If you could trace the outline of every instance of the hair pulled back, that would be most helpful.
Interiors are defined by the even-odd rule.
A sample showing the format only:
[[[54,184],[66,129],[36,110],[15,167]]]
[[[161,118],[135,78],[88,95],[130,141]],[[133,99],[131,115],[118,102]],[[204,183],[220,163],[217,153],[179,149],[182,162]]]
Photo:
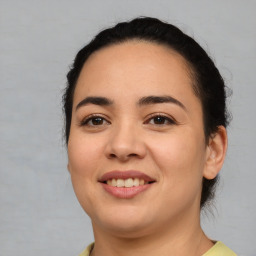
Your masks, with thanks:
[[[155,18],[145,17],[133,19],[132,21],[119,23],[115,26],[102,31],[88,44],[79,51],[70,70],[67,75],[67,85],[63,97],[63,107],[65,115],[65,134],[66,144],[68,144],[70,129],[72,115],[73,97],[77,81],[84,64],[91,54],[98,50],[111,45],[119,44],[126,41],[136,40],[140,40],[166,46],[180,54],[186,61],[194,82],[192,84],[195,95],[200,99],[202,106],[203,114],[204,130],[206,142],[218,131],[218,127],[221,126],[227,127],[228,123],[228,113],[226,107],[226,94],[224,81],[214,63],[202,47],[193,39],[184,33],[179,29],[173,25],[161,21]],[[203,178],[202,183],[201,208],[214,197],[215,186],[218,180],[218,175],[215,179],[209,180]]]

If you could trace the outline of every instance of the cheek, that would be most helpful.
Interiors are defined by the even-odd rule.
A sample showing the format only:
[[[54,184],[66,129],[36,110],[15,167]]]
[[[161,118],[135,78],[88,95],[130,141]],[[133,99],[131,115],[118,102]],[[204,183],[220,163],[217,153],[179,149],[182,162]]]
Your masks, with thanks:
[[[200,136],[196,136],[194,132],[192,135],[190,131],[184,132],[177,134],[173,134],[167,138],[158,139],[157,143],[151,143],[155,146],[151,146],[152,154],[154,156],[154,160],[157,164],[163,173],[164,177],[169,177],[172,183],[179,183],[196,178],[200,180],[202,176],[204,164],[205,149],[204,145],[204,141]]]
[[[77,132],[77,133],[74,132],[70,137],[68,145],[68,167],[70,172],[73,188],[78,200],[82,207],[87,213],[89,216],[91,213],[91,209],[93,208],[94,202],[93,198],[95,197],[95,187],[93,185],[97,179],[96,175],[99,168],[99,155],[103,156],[101,151],[100,144],[94,139],[89,139]]]
[[[81,136],[78,134],[73,134],[75,135],[71,136],[68,144],[68,151],[69,167],[71,175],[75,175],[83,177],[89,177],[95,174],[95,168],[97,168],[97,164],[99,164],[99,159],[98,155],[103,153],[100,145],[102,145],[94,138],[89,138],[85,136]]]
[[[167,205],[174,205],[178,209],[188,207],[196,201],[198,205],[201,197],[201,187],[203,174],[204,158],[204,151],[201,143],[194,138],[190,139],[186,136],[178,136],[178,135],[173,138],[159,142],[155,148],[154,155],[154,160],[160,170],[162,178],[160,179],[161,185],[161,190]]]

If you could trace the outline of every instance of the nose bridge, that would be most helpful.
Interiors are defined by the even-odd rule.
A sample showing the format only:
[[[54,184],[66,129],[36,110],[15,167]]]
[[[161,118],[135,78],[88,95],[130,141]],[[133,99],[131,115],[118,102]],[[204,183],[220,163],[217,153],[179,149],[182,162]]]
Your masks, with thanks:
[[[142,158],[145,154],[145,146],[142,138],[140,135],[140,126],[139,128],[135,121],[127,120],[128,119],[120,121],[118,124],[117,123],[111,132],[111,137],[110,135],[107,147],[107,151],[108,157],[114,157],[118,158],[122,160],[126,160],[130,158],[131,157],[137,157]]]

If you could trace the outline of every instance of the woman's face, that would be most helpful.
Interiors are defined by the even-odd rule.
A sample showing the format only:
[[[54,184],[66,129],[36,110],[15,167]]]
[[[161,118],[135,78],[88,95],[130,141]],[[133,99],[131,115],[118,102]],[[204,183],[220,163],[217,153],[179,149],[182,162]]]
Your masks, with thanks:
[[[80,74],[74,94],[71,127],[68,148],[68,168],[70,172],[74,190],[81,205],[91,218],[95,230],[103,230],[121,234],[125,236],[146,234],[159,229],[166,229],[171,226],[178,224],[180,219],[187,220],[199,215],[202,177],[204,176],[208,154],[208,148],[205,144],[201,103],[194,93],[192,87],[192,81],[185,62],[181,56],[168,48],[151,43],[131,41],[102,49],[93,54],[86,62]]]

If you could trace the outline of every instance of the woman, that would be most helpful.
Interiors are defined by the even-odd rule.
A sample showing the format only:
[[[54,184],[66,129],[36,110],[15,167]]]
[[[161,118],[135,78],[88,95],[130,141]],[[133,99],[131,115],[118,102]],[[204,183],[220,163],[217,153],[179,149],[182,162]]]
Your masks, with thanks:
[[[68,149],[68,167],[76,195],[82,207],[91,218],[95,240],[81,255],[101,256],[128,255],[180,255],[208,255],[236,255],[221,242],[213,241],[205,235],[200,225],[200,210],[209,203],[214,194],[214,188],[225,157],[227,146],[227,138],[226,127],[228,123],[225,99],[225,86],[222,78],[214,64],[202,48],[191,38],[183,33],[177,28],[153,18],[139,18],[126,23],[119,23],[114,27],[101,32],[77,54],[73,66],[67,75],[68,83],[63,99],[66,122],[66,141]]]

